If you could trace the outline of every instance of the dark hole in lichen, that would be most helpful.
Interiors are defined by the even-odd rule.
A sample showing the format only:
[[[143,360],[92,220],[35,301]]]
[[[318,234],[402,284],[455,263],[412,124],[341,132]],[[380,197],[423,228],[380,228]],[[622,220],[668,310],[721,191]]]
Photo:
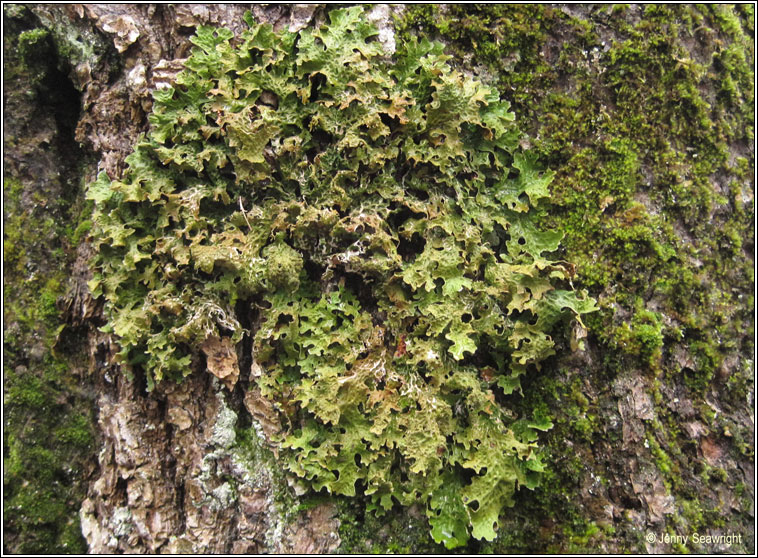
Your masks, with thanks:
[[[426,383],[428,383],[434,379],[430,374],[428,370],[425,362],[421,362],[418,366],[415,371],[422,380]]]
[[[389,204],[389,210],[390,212],[387,221],[390,226],[393,230],[397,230],[407,221],[414,218],[423,218],[422,214],[415,213],[411,209],[404,205],[400,205],[394,201]]]
[[[402,258],[404,262],[412,261],[417,256],[423,252],[427,241],[418,233],[413,233],[409,240],[402,236],[399,237],[399,242],[397,248],[397,252]]]
[[[345,288],[351,291],[357,298],[362,308],[366,311],[372,314],[378,310],[378,301],[374,290],[371,283],[363,276],[357,273],[349,272],[345,272],[342,276],[345,282]]]
[[[310,102],[314,102],[318,100],[320,92],[319,90],[327,83],[327,77],[320,73],[316,73],[311,75],[310,80],[310,91],[309,98]]]
[[[280,314],[278,318],[276,326],[281,327],[289,324],[293,322],[294,320],[293,316],[292,316],[288,314]]]
[[[393,117],[383,112],[379,114],[381,122],[390,129],[390,133],[396,131],[400,126],[400,122],[398,117]]]
[[[421,189],[417,189],[413,188],[407,190],[407,194],[416,198],[421,201],[428,201],[429,197],[429,193],[426,191]]]
[[[250,372],[252,365],[252,338],[249,332],[251,332],[253,323],[257,320],[258,312],[250,302],[246,300],[238,300],[235,306],[235,315],[241,326],[248,332],[243,335],[242,341],[237,350],[240,373],[243,378],[249,377]]]
[[[403,483],[407,483],[409,479],[408,475],[404,468],[402,466],[399,470],[399,474],[401,482]]]
[[[325,271],[326,271],[326,266],[321,265],[317,263],[310,259],[305,259],[303,266],[307,276],[310,281],[316,283],[320,283]]]

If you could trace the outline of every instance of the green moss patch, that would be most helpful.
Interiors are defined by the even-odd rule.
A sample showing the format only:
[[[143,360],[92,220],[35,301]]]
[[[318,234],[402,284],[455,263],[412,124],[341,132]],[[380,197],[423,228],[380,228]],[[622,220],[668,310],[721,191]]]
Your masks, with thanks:
[[[495,82],[502,95],[513,103],[518,125],[529,132],[532,147],[557,174],[549,187],[555,206],[545,221],[565,234],[562,245],[566,259],[578,265],[577,285],[589,289],[601,310],[586,317],[589,344],[597,348],[598,363],[583,372],[596,387],[632,370],[661,388],[650,393],[663,426],[650,459],[657,464],[677,499],[691,499],[699,460],[693,457],[693,439],[673,427],[682,419],[659,392],[675,393],[697,409],[697,419],[721,431],[717,416],[704,398],[710,392],[734,417],[745,413],[745,394],[753,392],[754,278],[754,88],[753,7],[748,5],[555,7],[547,6],[409,6],[397,23],[405,38],[417,33],[445,39],[452,54]],[[572,442],[611,442],[607,423],[583,419],[581,411],[567,432]],[[593,536],[596,543],[634,540],[620,531],[610,540],[602,529]],[[739,460],[744,449],[729,432],[729,455]],[[564,440],[558,435],[552,461],[563,464]],[[569,473],[553,488],[567,493],[573,487]],[[720,517],[739,522],[740,513],[723,509]],[[678,511],[671,520],[686,526],[689,514]],[[537,514],[556,515],[552,502]],[[563,418],[558,414],[554,433],[562,428]],[[565,534],[563,550],[571,548],[570,537]],[[549,397],[547,405],[566,407]],[[734,429],[751,435],[746,425]]]
[[[82,380],[71,373],[74,368],[83,368],[81,349],[53,351],[64,323],[58,304],[65,293],[76,246],[67,240],[67,224],[76,221],[77,159],[70,147],[62,157],[60,143],[71,143],[71,137],[58,141],[70,120],[76,118],[78,107],[64,104],[54,46],[47,29],[41,28],[25,7],[4,5],[4,54],[5,150],[3,194],[3,260],[4,266],[3,343],[4,429],[3,506],[4,552],[29,554],[86,553],[86,544],[80,530],[78,511],[86,491],[85,480],[95,450],[92,405],[82,393]],[[51,100],[51,82],[56,82],[58,100]],[[44,136],[44,144],[36,134]]]

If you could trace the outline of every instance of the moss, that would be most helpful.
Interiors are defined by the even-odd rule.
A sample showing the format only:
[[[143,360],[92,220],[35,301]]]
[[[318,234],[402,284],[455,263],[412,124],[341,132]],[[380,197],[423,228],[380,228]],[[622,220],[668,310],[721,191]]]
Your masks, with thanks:
[[[43,28],[37,28],[20,33],[17,40],[19,54],[22,59],[27,64],[35,62],[34,58],[39,58],[49,54],[51,45],[50,40],[50,34],[48,30]]]
[[[277,463],[275,456],[262,442],[254,426],[238,424],[235,430],[235,440],[232,451],[242,462],[247,464],[249,470],[257,471],[261,474],[271,475],[268,479],[255,478],[251,480],[255,484],[262,483],[271,485],[273,501],[273,509],[279,516],[279,522],[285,522],[296,513],[301,510],[300,506],[303,502],[295,497],[294,490],[290,487],[285,473]]]
[[[588,522],[582,530],[572,530],[567,533],[568,537],[568,551],[575,554],[592,552],[593,548],[597,548],[597,537],[602,534],[601,530],[594,522]]]
[[[90,449],[94,441],[92,426],[91,417],[79,414],[71,414],[66,416],[62,425],[53,432],[55,436],[62,444],[69,444],[83,450]]]
[[[663,450],[654,436],[648,436],[646,440],[646,445],[650,450],[655,462],[657,468],[663,475],[665,479],[669,479],[675,472],[675,465],[667,453]],[[668,484],[667,488],[670,490],[670,484],[667,480],[666,484]]]
[[[663,326],[660,314],[645,310],[641,299],[638,299],[634,315],[629,323],[625,323],[619,326],[615,334],[615,342],[624,352],[636,354],[640,360],[653,370],[659,370],[664,342]]]
[[[21,405],[33,408],[41,409],[45,403],[50,398],[43,392],[44,387],[39,377],[27,375],[22,373],[18,379],[14,378],[15,373],[8,371],[6,377],[9,381],[9,387],[6,394],[6,403],[11,404]]]
[[[753,6],[618,6],[565,11],[545,6],[483,6],[476,9],[408,6],[398,29],[409,36],[414,28],[449,41],[449,51],[465,61],[469,53],[514,104],[518,119],[549,166],[559,171],[550,193],[560,209],[546,218],[567,233],[562,247],[567,258],[578,263],[578,282],[596,296],[602,311],[586,318],[590,341],[596,342],[603,361],[588,379],[600,385],[622,371],[640,369],[656,375],[659,387],[653,397],[664,424],[654,447],[656,466],[666,472],[676,499],[692,481],[681,447],[688,442],[671,430],[677,420],[659,409],[670,404],[660,393],[683,386],[704,423],[714,420],[714,412],[704,401],[704,393],[713,388],[727,355],[752,354],[753,217],[752,184],[755,157],[745,148],[753,142]],[[555,416],[556,428],[575,443],[610,436],[593,428],[591,414],[568,393],[555,405],[564,409],[567,417]],[[750,367],[737,366],[721,396],[739,405],[736,394],[750,392]],[[554,517],[554,511],[546,506],[543,513]]]
[[[90,452],[93,440],[92,415],[78,415],[60,403],[60,390],[34,376],[28,370],[16,375],[6,373],[7,396],[5,401],[6,425],[4,472],[4,486],[5,490],[4,513],[6,531],[13,541],[12,547],[21,552],[39,553],[54,550],[61,552],[83,552],[86,548],[79,529],[77,499],[84,497],[77,484],[82,472],[80,466]]]
[[[46,320],[58,318],[59,313],[57,307],[57,298],[63,294],[63,288],[60,282],[57,278],[51,278],[46,281],[45,285],[39,295],[40,297],[40,303],[41,318]]]
[[[15,553],[83,553],[87,549],[79,526],[78,509],[86,492],[84,473],[86,463],[94,457],[94,418],[90,402],[83,394],[82,378],[72,375],[72,369],[82,370],[87,356],[75,350],[52,351],[60,332],[65,326],[57,303],[66,290],[75,248],[65,237],[67,224],[79,218],[71,202],[79,190],[76,150],[70,137],[58,142],[61,131],[54,116],[61,111],[71,111],[61,122],[75,118],[79,108],[61,105],[62,80],[51,35],[25,7],[4,5],[4,97],[6,104],[5,132],[8,138],[5,163],[4,193],[4,305],[3,309],[4,419],[4,551]],[[30,138],[21,133],[28,128],[52,138],[41,146],[37,136]],[[16,178],[12,173],[20,163],[25,171]],[[43,167],[40,161],[61,164],[59,168]],[[54,101],[51,88],[59,98]]]
[[[443,554],[451,553],[441,544],[436,544],[428,537],[418,535],[428,530],[426,515],[423,510],[418,507],[408,510],[394,510],[380,517],[370,511],[366,511],[366,503],[359,500],[341,497],[336,500],[338,510],[340,546],[337,552],[341,554],[406,554],[410,553]],[[453,553],[467,553],[474,544],[456,549]]]

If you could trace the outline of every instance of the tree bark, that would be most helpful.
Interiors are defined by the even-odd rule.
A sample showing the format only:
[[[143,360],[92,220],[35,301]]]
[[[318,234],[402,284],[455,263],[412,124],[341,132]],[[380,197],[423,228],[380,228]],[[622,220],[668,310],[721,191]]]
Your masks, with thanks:
[[[69,286],[61,302],[63,328],[43,352],[65,345],[69,372],[88,387],[58,386],[78,399],[65,412],[88,406],[96,416],[96,434],[73,479],[68,506],[78,514],[87,549],[94,553],[326,553],[338,551],[441,551],[431,540],[422,510],[393,510],[388,519],[376,520],[356,502],[314,494],[282,472],[275,450],[266,445],[266,402],[238,389],[230,392],[213,374],[193,374],[178,384],[163,382],[147,393],[143,378],[128,378],[114,361],[117,340],[97,329],[103,325],[102,305],[88,293],[90,247],[84,234],[65,259]],[[495,547],[472,541],[469,552],[576,552],[749,551],[754,548],[754,397],[752,380],[743,380],[745,398],[735,402],[728,379],[753,375],[752,304],[745,280],[731,284],[745,302],[730,314],[748,323],[740,334],[733,333],[712,377],[695,393],[689,378],[702,367],[689,349],[669,335],[661,340],[659,366],[678,371],[680,376],[656,374],[651,351],[634,356],[602,337],[603,321],[589,323],[585,350],[571,350],[566,332],[562,352],[524,385],[525,403],[546,402],[556,428],[539,441],[553,457],[545,484],[533,492],[521,489],[514,512],[503,519]],[[25,100],[21,92],[6,84],[4,121],[6,129],[5,174],[18,178],[25,192],[15,211],[29,215],[35,190],[46,200],[69,195],[72,209],[52,216],[59,221],[86,210],[78,183],[93,180],[98,170],[117,178],[139,135],[147,132],[152,90],[173,80],[188,55],[192,33],[198,25],[225,26],[238,35],[244,27],[243,13],[251,9],[256,20],[294,31],[325,21],[327,7],[310,5],[39,5],[4,14],[6,20],[49,31],[55,55],[46,72],[64,84],[69,97]],[[579,33],[596,33],[608,46],[630,40],[623,30],[604,23],[594,8],[564,8],[564,17],[585,23],[584,32],[575,23],[549,28],[541,56],[557,65],[560,49],[584,40]],[[598,52],[584,55],[589,66],[550,82],[536,97],[570,93],[586,72],[599,76],[616,62]],[[11,385],[25,374],[36,374],[28,347],[14,352],[5,347],[5,359],[16,366]],[[45,547],[24,547],[28,535],[11,518],[5,522],[7,552]],[[603,301],[630,285],[620,275],[601,288],[591,285],[592,295]],[[373,13],[387,40],[399,41],[389,9],[381,7]],[[650,200],[641,179],[630,186],[648,213],[666,214],[668,209]],[[754,168],[752,140],[730,142],[730,158],[745,157]],[[633,320],[632,309],[621,305],[604,313],[616,327]],[[688,43],[692,60],[710,59],[717,47],[692,40]],[[711,541],[691,546],[694,534],[740,535],[740,542]],[[738,196],[749,213],[753,211],[753,179],[746,178]],[[484,61],[461,56],[453,61],[468,71],[482,72]],[[599,150],[607,138],[591,135],[568,139]],[[648,16],[634,6],[626,16],[626,25],[636,25]],[[743,257],[753,261],[753,234],[745,229]],[[44,276],[53,275],[44,252],[32,255]],[[714,177],[712,191],[729,198],[729,185]],[[532,113],[531,135],[538,144],[543,123]],[[261,436],[241,440],[242,428],[254,424]],[[6,316],[6,337],[21,322],[16,314]],[[722,269],[731,266],[737,255],[714,255]],[[670,330],[687,319],[665,310]],[[567,161],[563,147],[551,147],[556,161]],[[680,547],[663,536],[690,536]],[[30,413],[24,405],[6,397],[6,404]],[[17,431],[20,421],[6,424],[6,436]],[[654,308],[659,295],[651,291],[647,308]],[[679,238],[690,236],[689,225],[676,232]],[[607,89],[596,89],[596,99],[611,95]],[[701,92],[715,104],[719,93]],[[687,181],[689,169],[673,169]],[[5,212],[6,238],[12,223]],[[55,330],[53,323],[32,331]],[[716,280],[704,272],[701,281]],[[697,270],[697,261],[683,264]]]

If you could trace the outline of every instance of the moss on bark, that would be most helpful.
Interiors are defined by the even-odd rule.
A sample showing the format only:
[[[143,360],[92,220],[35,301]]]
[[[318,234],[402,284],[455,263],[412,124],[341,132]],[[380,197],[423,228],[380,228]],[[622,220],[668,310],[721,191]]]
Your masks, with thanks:
[[[464,71],[480,73],[513,105],[519,128],[526,131],[543,162],[558,173],[551,186],[554,205],[544,224],[565,230],[564,259],[578,263],[578,288],[588,288],[603,310],[587,319],[586,352],[569,351],[571,332],[566,331],[558,348],[570,356],[555,358],[524,383],[525,399],[514,401],[516,413],[542,409],[556,426],[540,438],[550,466],[538,491],[519,493],[520,505],[506,515],[495,543],[472,543],[461,552],[748,551],[755,546],[752,526],[754,487],[750,474],[754,461],[752,413],[754,408],[754,252],[753,9],[752,5],[683,6],[418,6],[408,6],[396,24],[398,43],[413,33],[442,38]],[[22,127],[33,120],[39,129],[64,131],[74,126],[69,119],[45,121],[29,107],[45,107],[49,119],[57,79],[55,32],[46,33],[24,8],[5,6],[6,153],[22,154],[21,161],[39,160],[35,170],[6,157],[5,223],[5,518],[6,552],[83,552],[76,517],[86,475],[86,457],[93,451],[90,408],[70,375],[79,357],[61,350],[67,341],[76,346],[79,333],[69,328],[53,353],[61,320],[56,302],[64,290],[74,247],[87,233],[90,222],[76,224],[78,183],[74,166],[56,178],[48,173],[65,168],[43,158],[44,153],[64,153],[54,138],[71,138],[68,132],[37,137]],[[378,520],[352,499],[339,503],[343,552],[445,552],[431,543],[424,518],[399,509]],[[696,532],[741,533],[743,542],[729,546],[688,542],[646,545],[646,533],[685,535]]]
[[[551,484],[524,497],[527,502],[502,530],[511,534],[486,551],[645,551],[644,530],[685,534],[710,528],[743,533],[744,549],[753,545],[750,497],[746,498],[741,465],[753,460],[752,434],[753,382],[754,243],[753,18],[752,6],[620,6],[575,7],[527,6],[410,6],[397,24],[402,36],[415,33],[441,37],[465,67],[490,76],[513,106],[520,124],[547,165],[558,172],[551,192],[555,206],[546,220],[565,233],[565,259],[578,263],[579,284],[597,298],[601,311],[588,317],[588,351],[582,360],[574,356],[554,360],[551,369],[525,388],[524,410],[545,404],[557,426],[544,436],[552,454]],[[623,388],[631,381],[651,407],[626,420]],[[662,481],[659,501],[647,499],[629,462]],[[665,547],[674,551],[715,551],[723,548],[694,542]],[[636,436],[641,436],[638,458],[623,448]],[[632,434],[629,425],[638,423],[644,432]]]
[[[95,449],[92,407],[73,371],[82,368],[86,347],[78,337],[81,331],[69,331],[61,337],[65,324],[58,302],[65,293],[76,246],[76,220],[80,210],[79,191],[81,155],[71,140],[78,113],[77,95],[57,64],[57,55],[50,35],[24,7],[4,5],[4,163],[3,206],[4,316],[3,347],[4,375],[4,551],[15,553],[81,553],[87,550],[79,525],[78,510],[85,491],[87,471]]]

